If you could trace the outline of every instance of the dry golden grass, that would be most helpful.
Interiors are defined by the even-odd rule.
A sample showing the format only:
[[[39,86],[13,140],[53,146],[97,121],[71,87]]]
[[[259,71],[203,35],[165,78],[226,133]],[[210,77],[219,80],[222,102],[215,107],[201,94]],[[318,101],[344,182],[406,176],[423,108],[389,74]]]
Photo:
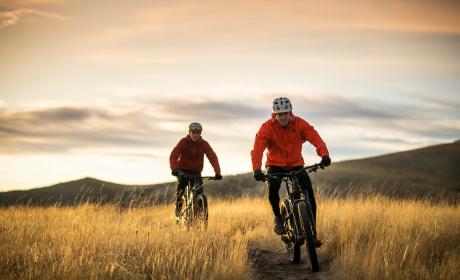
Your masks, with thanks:
[[[38,208],[16,207],[0,209],[0,278],[21,279],[81,279],[85,278],[146,279],[250,279],[249,246],[268,248],[281,248],[282,244],[272,232],[272,214],[266,199],[243,198],[235,200],[210,200],[210,220],[208,229],[205,233],[198,230],[184,231],[176,229],[171,205],[121,211],[111,206],[85,205],[74,207],[61,207]],[[365,199],[343,200],[318,199],[319,210],[318,229],[325,244],[318,252],[322,264],[330,263],[330,270],[337,278],[350,279],[455,279],[460,273],[460,210],[456,207],[411,201],[400,202],[379,197]]]
[[[268,210],[248,198],[235,201],[211,201],[209,229],[205,232],[198,230],[185,231],[176,229],[172,205],[122,211],[110,206],[85,205],[76,207],[25,208],[25,207],[0,209],[0,278],[23,279],[79,279],[92,278],[143,279],[147,278],[160,279],[246,279],[248,274],[248,239],[268,237],[272,234],[268,231],[270,219],[258,220],[265,215]]]
[[[458,207],[443,205],[431,205],[427,202],[415,201],[398,201],[379,197],[351,200],[329,200],[320,205],[318,224],[319,230],[326,242],[325,246],[320,251],[320,258],[328,260],[332,271],[336,272],[340,279],[457,279],[460,274],[460,212]]]

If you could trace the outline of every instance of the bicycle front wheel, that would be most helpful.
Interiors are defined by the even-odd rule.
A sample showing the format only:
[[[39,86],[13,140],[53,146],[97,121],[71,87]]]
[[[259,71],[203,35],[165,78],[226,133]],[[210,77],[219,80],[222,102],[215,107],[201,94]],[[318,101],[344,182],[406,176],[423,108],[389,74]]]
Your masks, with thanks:
[[[282,203],[280,209],[281,214],[283,218],[286,232],[281,238],[286,246],[289,259],[292,263],[299,263],[301,255],[301,246],[295,239],[296,231],[294,227],[293,216],[290,212],[291,211],[290,202],[287,198]]]
[[[307,250],[312,268],[312,272],[316,272],[319,271],[319,265],[315,246],[314,245],[313,224],[311,220],[310,221],[310,216],[308,212],[311,209],[308,209],[306,203],[302,202],[297,205],[300,221],[305,234],[305,238]]]

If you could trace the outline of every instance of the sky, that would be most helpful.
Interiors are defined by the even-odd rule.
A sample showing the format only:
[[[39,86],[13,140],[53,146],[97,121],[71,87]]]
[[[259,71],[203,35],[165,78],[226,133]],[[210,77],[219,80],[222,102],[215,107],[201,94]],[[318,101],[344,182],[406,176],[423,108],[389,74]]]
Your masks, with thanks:
[[[223,175],[251,172],[250,152],[256,133],[263,122],[270,117],[273,98],[282,96],[290,98],[293,104],[293,112],[313,125],[327,144],[333,161],[361,158],[455,141],[460,138],[460,1],[268,1],[133,1],[0,0],[0,191],[32,188],[87,177],[125,184],[147,184],[172,181],[169,166],[169,154],[180,139],[186,135],[189,122],[199,121],[204,126],[203,138],[209,142],[218,155]],[[308,164],[319,161],[313,146],[306,143],[302,154]],[[214,175],[210,164],[205,160],[204,175]]]

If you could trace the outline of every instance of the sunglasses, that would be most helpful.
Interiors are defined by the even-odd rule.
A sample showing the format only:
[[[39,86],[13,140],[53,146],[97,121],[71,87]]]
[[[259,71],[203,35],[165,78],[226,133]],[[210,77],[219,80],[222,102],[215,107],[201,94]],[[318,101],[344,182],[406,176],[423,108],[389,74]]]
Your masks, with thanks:
[[[275,113],[276,115],[281,117],[282,116],[286,116],[290,115],[290,112],[285,112],[281,113]]]
[[[190,133],[195,134],[201,134],[201,131],[189,131]]]

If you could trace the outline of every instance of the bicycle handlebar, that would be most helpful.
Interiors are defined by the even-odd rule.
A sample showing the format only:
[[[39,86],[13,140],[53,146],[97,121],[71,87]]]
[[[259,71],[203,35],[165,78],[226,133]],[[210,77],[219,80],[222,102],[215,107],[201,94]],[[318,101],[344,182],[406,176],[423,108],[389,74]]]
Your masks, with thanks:
[[[313,172],[317,172],[318,169],[323,169],[326,167],[325,166],[319,163],[315,163],[315,164],[308,166],[306,166],[301,169],[293,171],[281,173],[278,173],[264,174],[264,178],[265,180],[271,178],[279,179],[285,177],[290,177],[296,175],[301,172],[305,170],[309,173]]]
[[[199,175],[194,175],[188,174],[181,172],[180,172],[178,176],[175,177],[180,177],[188,179],[197,179],[214,180],[218,180],[214,177],[216,176],[203,176],[203,177]]]

